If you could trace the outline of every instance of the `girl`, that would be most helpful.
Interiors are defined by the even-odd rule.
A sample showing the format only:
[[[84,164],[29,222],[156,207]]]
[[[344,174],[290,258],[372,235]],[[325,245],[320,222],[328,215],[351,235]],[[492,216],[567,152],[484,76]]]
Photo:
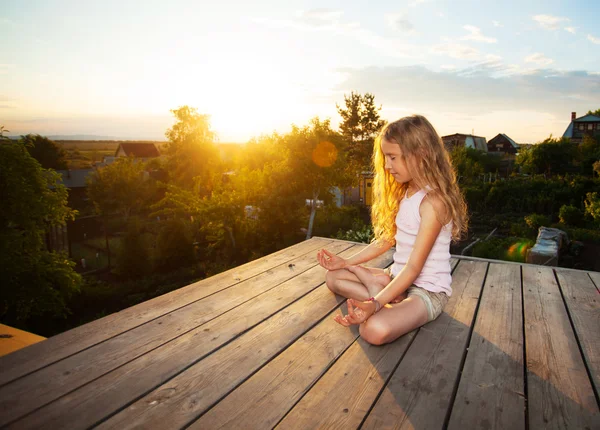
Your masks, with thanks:
[[[372,221],[376,239],[360,252],[346,260],[323,249],[316,254],[320,265],[327,269],[326,284],[331,291],[347,298],[348,313],[345,317],[336,316],[335,320],[342,325],[360,324],[359,333],[369,343],[379,345],[390,342],[438,317],[451,294],[450,254],[449,247],[452,239],[458,239],[467,227],[466,205],[457,185],[456,176],[449,157],[438,134],[426,118],[415,114],[387,124],[375,141],[373,159],[375,173],[373,189]],[[366,268],[358,265],[383,254],[396,243],[391,269]]]

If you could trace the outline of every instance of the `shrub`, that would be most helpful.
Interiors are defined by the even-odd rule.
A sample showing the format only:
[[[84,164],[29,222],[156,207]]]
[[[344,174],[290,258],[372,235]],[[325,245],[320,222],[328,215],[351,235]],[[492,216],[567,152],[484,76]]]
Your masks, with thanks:
[[[560,222],[564,224],[574,226],[578,226],[582,224],[583,218],[583,212],[574,206],[570,205],[563,205],[559,211],[559,216]]]
[[[534,213],[524,217],[526,223],[528,227],[536,231],[541,227],[550,225],[551,221],[547,216]]]
[[[374,239],[374,234],[372,226],[364,224],[361,220],[356,220],[353,224],[352,229],[345,231],[340,230],[336,236],[337,239],[346,240],[363,243],[369,243]]]
[[[152,266],[148,240],[146,240],[146,236],[142,234],[140,223],[137,219],[132,219],[129,223],[126,234],[120,242],[116,252],[115,273],[127,278],[131,279],[139,277],[151,272]]]
[[[156,250],[154,258],[154,266],[159,271],[169,271],[190,264],[194,261],[194,251],[192,238],[184,222],[180,220],[167,220],[160,230],[156,242]]]
[[[472,255],[476,257],[501,260],[520,262],[525,262],[527,251],[530,248],[534,245],[534,241],[525,238],[515,237],[510,237],[506,238],[491,238],[483,242],[477,243],[473,248]]]

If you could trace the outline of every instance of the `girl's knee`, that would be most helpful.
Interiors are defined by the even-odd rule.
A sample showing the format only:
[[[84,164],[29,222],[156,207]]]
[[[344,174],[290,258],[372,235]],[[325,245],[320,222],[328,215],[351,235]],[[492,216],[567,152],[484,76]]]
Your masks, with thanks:
[[[329,270],[326,274],[326,284],[327,286],[332,292],[337,293],[337,275],[338,271],[333,271]]]
[[[376,319],[371,318],[359,326],[359,332],[361,337],[367,342],[374,345],[382,345],[389,342],[389,338],[391,333],[389,326]]]

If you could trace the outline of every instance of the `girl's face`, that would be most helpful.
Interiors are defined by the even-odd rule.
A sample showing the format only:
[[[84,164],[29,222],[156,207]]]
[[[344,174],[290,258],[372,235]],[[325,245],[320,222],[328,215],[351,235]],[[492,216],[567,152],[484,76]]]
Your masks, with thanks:
[[[394,142],[390,142],[385,139],[381,139],[381,149],[384,155],[385,161],[385,168],[395,179],[399,183],[410,183],[413,179],[408,169],[406,161],[398,144]]]

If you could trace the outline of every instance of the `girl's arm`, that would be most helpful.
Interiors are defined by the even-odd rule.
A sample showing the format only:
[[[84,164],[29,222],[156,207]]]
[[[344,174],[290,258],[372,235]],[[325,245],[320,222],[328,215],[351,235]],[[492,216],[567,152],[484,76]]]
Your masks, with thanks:
[[[432,248],[443,226],[438,220],[437,213],[446,214],[445,206],[440,200],[433,198],[425,198],[420,206],[421,221],[413,249],[406,264],[399,274],[381,291],[374,298],[383,306],[391,301],[396,297],[404,292],[410,287],[420,274]],[[439,218],[446,219],[446,215]]]
[[[349,266],[357,265],[371,260],[384,253],[392,247],[393,243],[381,240],[373,242],[357,253],[347,259],[338,256],[324,249],[320,250],[317,254],[317,260],[321,266],[328,270],[337,270]]]
[[[382,240],[378,240],[373,242],[363,249],[346,260],[348,265],[358,265],[369,261],[381,255],[387,251],[393,246],[392,242]]]

